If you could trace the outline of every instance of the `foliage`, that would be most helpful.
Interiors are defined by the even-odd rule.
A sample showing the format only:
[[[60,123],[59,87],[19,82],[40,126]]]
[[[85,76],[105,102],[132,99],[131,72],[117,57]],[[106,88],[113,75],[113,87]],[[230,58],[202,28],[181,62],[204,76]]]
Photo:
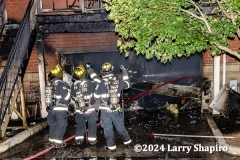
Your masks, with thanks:
[[[148,59],[155,57],[159,60],[164,63],[171,61],[173,57],[189,56],[197,52],[202,52],[207,48],[207,44],[211,46],[212,55],[220,54],[229,50],[229,45],[228,38],[234,38],[239,28],[240,18],[240,3],[236,2],[239,0],[221,0],[219,1],[213,0],[206,6],[208,7],[215,6],[211,14],[204,14],[204,8],[201,3],[190,0],[182,0],[178,1],[174,0],[104,0],[104,5],[106,10],[109,11],[109,19],[114,21],[115,25],[115,30],[120,37],[117,44],[121,52],[124,52],[127,57],[131,50],[135,50],[137,55],[142,53]],[[234,14],[234,18],[230,16]]]

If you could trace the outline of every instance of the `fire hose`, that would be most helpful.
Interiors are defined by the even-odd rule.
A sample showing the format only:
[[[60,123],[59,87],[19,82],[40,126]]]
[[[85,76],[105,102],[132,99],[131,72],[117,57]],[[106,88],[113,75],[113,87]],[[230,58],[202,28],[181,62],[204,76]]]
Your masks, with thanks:
[[[192,78],[196,78],[196,76],[185,76],[183,77],[178,78],[165,82],[161,83],[155,87],[151,89],[145,91],[137,95],[132,98],[131,98],[127,100],[123,102],[126,103],[127,103],[136,99],[140,97],[144,96],[148,94],[154,90],[166,85],[180,80],[185,79]]]
[[[53,145],[51,145],[51,146],[47,148],[36,154],[22,160],[31,160],[43,154],[44,154],[54,148],[56,147]],[[72,136],[62,141],[65,143],[75,138],[75,134],[74,136]],[[88,128],[87,131],[86,129],[84,133],[87,133],[88,132]],[[97,126],[100,126],[100,123],[98,123]]]
[[[155,87],[151,89],[145,91],[125,101],[121,104],[119,105],[122,105],[132,101],[140,97],[144,96],[148,94],[154,90],[161,87],[174,82],[184,79],[192,78],[196,78],[196,76],[187,76],[178,78],[165,82],[161,83]],[[44,154],[54,148],[56,147],[53,145],[48,148],[47,148],[36,154],[24,159],[25,160],[30,160],[35,158],[43,154]],[[75,139],[75,135],[73,136],[72,136],[62,141],[65,143],[73,139],[74,137]],[[154,136],[154,134],[152,133],[147,136]],[[101,124],[99,123],[96,125],[98,126]],[[87,130],[84,132],[86,133],[89,131]]]

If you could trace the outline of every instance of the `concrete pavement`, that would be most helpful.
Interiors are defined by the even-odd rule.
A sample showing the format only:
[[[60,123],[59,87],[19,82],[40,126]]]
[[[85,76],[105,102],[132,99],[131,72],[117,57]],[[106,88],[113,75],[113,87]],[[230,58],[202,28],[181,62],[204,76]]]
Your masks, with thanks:
[[[228,147],[228,151],[225,152],[225,153],[236,156],[240,156],[240,147],[238,147],[227,144],[224,138],[216,138],[217,141],[219,146],[226,146]],[[223,136],[221,132],[215,122],[210,114],[205,114],[205,116],[209,126],[210,127],[212,132],[214,136]]]

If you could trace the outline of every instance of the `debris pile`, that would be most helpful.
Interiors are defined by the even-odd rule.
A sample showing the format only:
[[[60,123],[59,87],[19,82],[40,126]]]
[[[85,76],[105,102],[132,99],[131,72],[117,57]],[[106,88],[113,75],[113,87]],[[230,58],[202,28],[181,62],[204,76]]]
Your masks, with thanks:
[[[233,90],[231,90],[228,95],[226,103],[226,109],[225,114],[227,114],[229,116],[240,116],[240,93],[237,92]]]

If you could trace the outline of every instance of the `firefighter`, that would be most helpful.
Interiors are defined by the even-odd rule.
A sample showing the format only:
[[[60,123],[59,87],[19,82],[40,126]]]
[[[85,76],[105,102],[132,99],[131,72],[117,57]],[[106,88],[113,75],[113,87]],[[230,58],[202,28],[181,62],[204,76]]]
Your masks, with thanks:
[[[97,142],[96,136],[98,116],[96,111],[95,110],[94,106],[93,93],[94,93],[96,84],[87,77],[87,72],[85,68],[81,65],[78,67],[76,67],[73,73],[73,80],[74,82],[72,87],[71,88],[72,92],[72,96],[76,103],[76,110],[75,121],[77,125],[76,128],[75,137],[75,141],[77,145],[82,145],[84,141],[84,133],[86,126],[86,120],[88,123],[88,137],[87,139],[90,144],[91,145],[95,145]]]
[[[53,67],[48,76],[49,80],[48,87],[47,85],[46,92],[48,88],[49,90],[49,86],[51,86],[53,90],[51,91],[52,95],[52,102],[48,100],[46,101],[47,103],[47,108],[48,114],[47,119],[49,127],[49,140],[54,146],[55,144],[55,148],[61,148],[66,146],[66,143],[63,143],[63,137],[65,133],[67,125],[68,125],[68,105],[70,97],[70,90],[69,86],[62,81],[62,69],[60,65],[56,65],[58,66]],[[48,93],[48,99],[49,97],[49,91]]]
[[[122,78],[121,80],[114,77],[113,73],[114,67],[109,63],[105,63],[102,65],[102,69],[100,72],[103,78],[99,84],[96,88],[94,95],[95,99],[100,102],[100,106],[99,108],[101,112],[101,115],[100,120],[101,126],[104,130],[105,136],[107,142],[107,146],[105,146],[105,150],[109,150],[113,152],[116,151],[115,138],[114,139],[113,125],[114,125],[123,142],[126,146],[130,146],[132,142],[130,138],[129,134],[124,125],[123,119],[121,116],[121,107],[119,104],[119,102],[121,90],[130,88],[130,83],[127,72],[123,65],[119,66],[122,72]]]

